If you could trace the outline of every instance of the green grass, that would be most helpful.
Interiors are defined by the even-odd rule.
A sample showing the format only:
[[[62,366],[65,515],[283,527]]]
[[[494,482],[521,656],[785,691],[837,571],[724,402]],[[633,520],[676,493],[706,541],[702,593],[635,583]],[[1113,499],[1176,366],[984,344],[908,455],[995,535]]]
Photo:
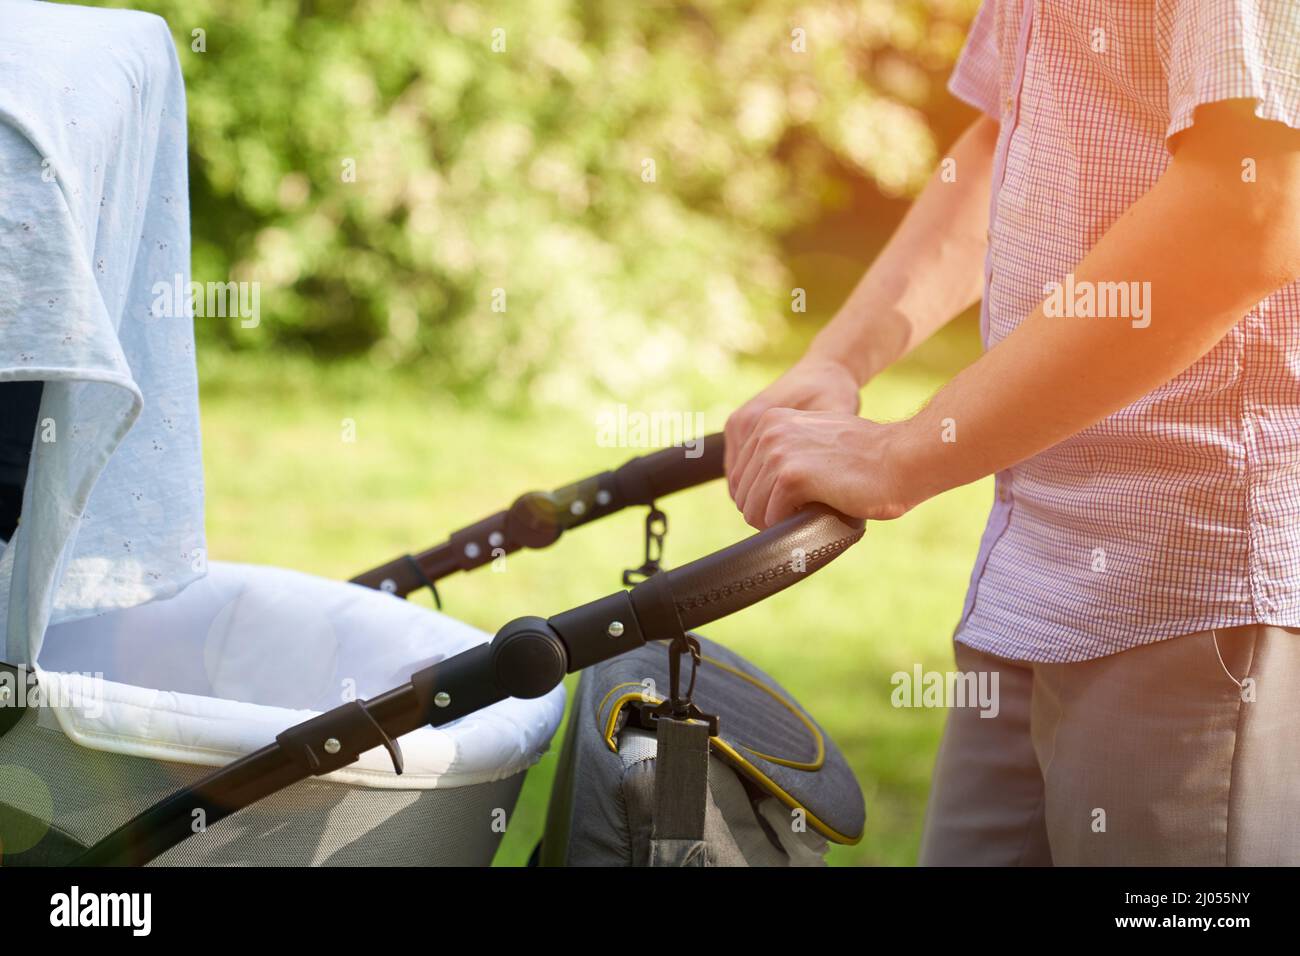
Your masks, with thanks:
[[[280,565],[342,579],[398,554],[432,545],[454,529],[503,507],[524,490],[549,488],[618,464],[640,450],[597,447],[593,409],[584,412],[526,411],[508,416],[458,404],[436,386],[411,373],[384,373],[359,365],[323,369],[304,362],[208,354],[201,362],[209,550],[213,558]],[[890,675],[919,663],[927,669],[951,667],[950,641],[991,492],[985,483],[950,492],[897,521],[870,525],[862,542],[814,579],[708,628],[706,633],[752,659],[806,705],[846,753],[867,796],[867,832],[858,846],[834,848],[832,863],[904,866],[915,859],[931,767],[943,720],[942,711],[892,708]],[[505,572],[455,576],[441,586],[445,610],[490,632],[516,615],[553,613],[612,591],[622,569],[640,563],[642,511],[621,513],[566,537],[548,551],[515,554]],[[974,352],[973,333],[963,322],[867,388],[863,413],[880,419],[902,416],[920,404]],[[750,533],[717,483],[668,498],[667,562],[681,563]],[[780,371],[776,362],[758,362],[724,384],[697,379],[687,367],[664,391],[678,401],[655,407],[704,410],[709,431],[720,428],[729,409]],[[521,864],[541,834],[559,739],[530,774],[497,863]],[[355,442],[342,441],[345,418],[355,422]]]

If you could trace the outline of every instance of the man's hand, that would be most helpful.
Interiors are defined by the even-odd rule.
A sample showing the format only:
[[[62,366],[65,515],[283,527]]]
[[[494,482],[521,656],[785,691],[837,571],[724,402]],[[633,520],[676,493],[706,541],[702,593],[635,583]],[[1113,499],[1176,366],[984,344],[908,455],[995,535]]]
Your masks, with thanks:
[[[735,467],[741,449],[749,439],[764,414],[774,408],[837,412],[855,414],[859,407],[859,383],[845,366],[833,360],[807,356],[732,414],[725,425],[725,465],[730,491],[734,500],[739,477]]]
[[[810,412],[772,407],[762,414],[745,443],[739,447],[731,475],[736,484],[733,495],[748,524],[759,529],[767,528],[812,502],[827,504],[852,517],[880,520],[898,518],[922,499],[907,488],[904,476],[907,457],[898,425],[875,423],[845,412]]]

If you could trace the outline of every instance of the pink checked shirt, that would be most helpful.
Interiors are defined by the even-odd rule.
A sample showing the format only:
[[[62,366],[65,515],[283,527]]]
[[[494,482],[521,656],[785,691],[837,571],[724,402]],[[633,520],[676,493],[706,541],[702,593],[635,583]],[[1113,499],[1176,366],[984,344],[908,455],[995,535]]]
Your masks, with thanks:
[[[996,655],[1034,661],[1078,661],[1209,628],[1259,623],[1300,627],[1300,283],[1275,292],[1247,314],[1208,355],[1174,380],[1069,440],[997,476],[995,498],[957,632],[957,640]],[[987,348],[1007,336],[1078,263],[1128,206],[1150,189],[1169,163],[1168,138],[1192,125],[1197,106],[1226,99],[1253,99],[1257,116],[1300,128],[1300,0],[984,0],[950,84],[951,92],[999,120],[981,332]],[[1300,209],[1278,209],[1278,214],[1300,221]],[[1160,302],[1153,302],[1150,321],[1161,322]]]

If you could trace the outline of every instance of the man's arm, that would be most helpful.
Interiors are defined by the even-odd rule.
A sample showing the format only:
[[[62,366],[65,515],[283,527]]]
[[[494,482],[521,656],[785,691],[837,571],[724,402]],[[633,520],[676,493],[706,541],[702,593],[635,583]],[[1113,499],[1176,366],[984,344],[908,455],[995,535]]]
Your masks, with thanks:
[[[820,331],[801,360],[791,370],[735,412],[726,425],[728,475],[738,452],[767,408],[779,407],[856,413],[859,389],[872,377],[920,343],[979,298],[982,284],[993,156],[999,125],[984,115],[964,132],[950,151],[952,179],[942,167],[934,174],[886,245],[831,322]]]
[[[1142,328],[1123,318],[1049,318],[1041,305],[1011,335],[952,380],[920,413],[905,422],[883,425],[844,415],[773,410],[766,414],[738,454],[735,499],[750,523],[762,528],[814,500],[859,517],[894,518],[931,496],[1020,462],[1095,423],[1175,377],[1211,349],[1244,314],[1277,289],[1300,278],[1300,131],[1255,117],[1248,103],[1224,102],[1200,108],[1194,126],[1181,134],[1172,163],[1153,188],[1125,212],[1075,269],[1075,283],[1150,282],[1150,324]],[[1256,160],[1258,181],[1242,182],[1242,159]],[[956,426],[956,442],[941,440],[948,424]]]
[[[984,114],[963,133],[951,151],[953,181],[946,181],[944,167],[936,171],[889,241],[834,318],[815,338],[807,354],[843,362],[862,385],[927,339],[934,332],[981,298],[987,238],[992,166],[999,128],[996,122]]]

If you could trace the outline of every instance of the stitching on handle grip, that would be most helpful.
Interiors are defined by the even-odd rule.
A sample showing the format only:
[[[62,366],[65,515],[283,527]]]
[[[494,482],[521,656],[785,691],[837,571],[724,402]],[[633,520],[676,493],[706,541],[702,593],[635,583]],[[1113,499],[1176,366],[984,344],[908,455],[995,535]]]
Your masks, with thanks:
[[[721,601],[737,593],[750,590],[777,579],[783,575],[792,573],[789,560],[780,564],[766,569],[758,573],[709,591],[686,597],[675,602],[678,612],[683,613]],[[810,565],[823,559],[831,557],[846,549],[861,537],[860,532],[818,547],[807,553],[807,559]]]

